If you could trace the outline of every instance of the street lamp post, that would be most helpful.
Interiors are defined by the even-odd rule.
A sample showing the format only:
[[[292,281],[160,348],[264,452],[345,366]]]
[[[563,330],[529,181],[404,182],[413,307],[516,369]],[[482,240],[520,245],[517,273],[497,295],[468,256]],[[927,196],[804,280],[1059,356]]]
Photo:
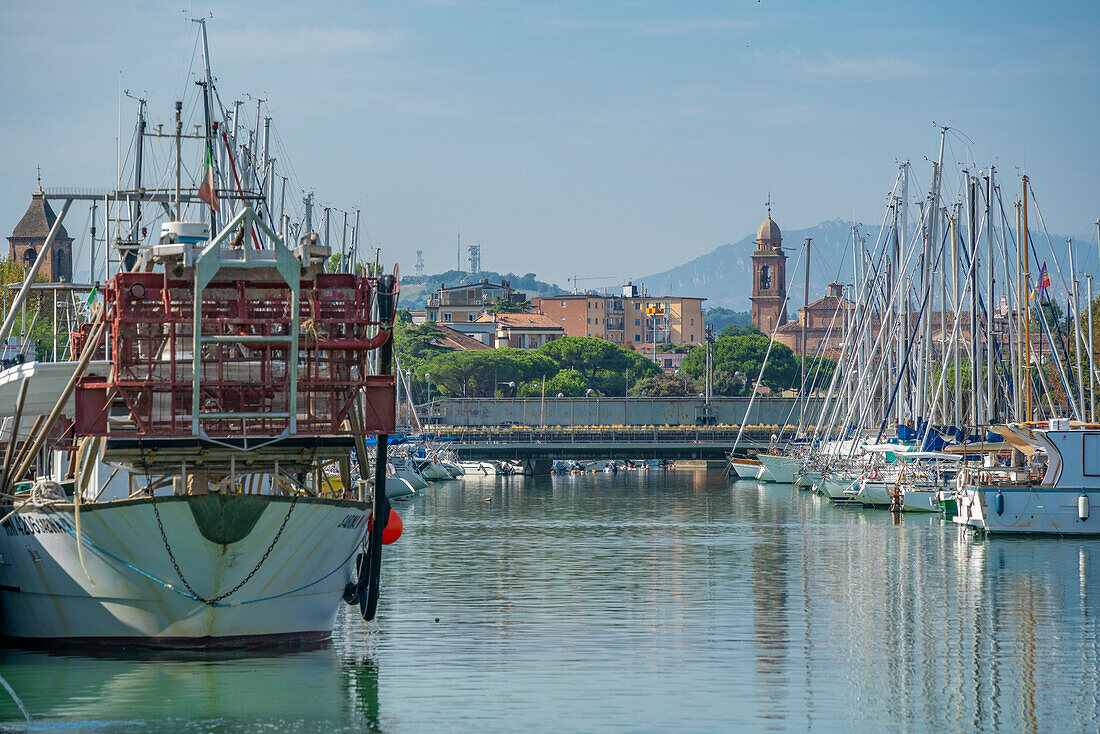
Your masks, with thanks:
[[[514,388],[516,383],[514,381],[502,382],[496,382],[496,387],[502,386],[506,386],[510,389]],[[494,402],[494,410],[497,410],[496,404]],[[496,391],[494,387],[494,394]],[[514,401],[512,404],[514,408]],[[502,394],[501,397],[505,397]],[[499,418],[499,414],[497,417]],[[498,423],[500,422],[498,419]]]

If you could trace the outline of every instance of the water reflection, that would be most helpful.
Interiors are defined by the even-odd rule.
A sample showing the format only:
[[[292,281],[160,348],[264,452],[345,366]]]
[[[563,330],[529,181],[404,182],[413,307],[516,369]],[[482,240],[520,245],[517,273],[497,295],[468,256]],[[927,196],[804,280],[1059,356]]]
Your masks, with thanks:
[[[379,731],[378,668],[372,661],[338,653],[331,643],[265,653],[254,651],[198,652],[147,651],[110,652],[90,651],[77,654],[11,648],[0,652],[0,670],[38,726],[46,722],[94,722],[93,731],[124,731],[162,728],[185,731],[213,726],[220,731],[253,730],[260,722],[276,730],[321,727],[330,730]],[[9,695],[1,690],[0,719],[12,725],[23,717]]]
[[[271,655],[114,657],[63,656],[17,650],[0,653],[0,671],[22,697],[37,720],[77,723],[75,730],[282,731],[594,730],[807,730],[833,732],[1096,731],[1100,728],[1100,647],[1096,626],[1100,539],[982,538],[931,515],[894,518],[884,512],[838,507],[793,487],[727,481],[718,473],[680,471],[530,478],[485,477],[438,485],[399,507],[407,529],[398,544],[388,546],[380,620],[369,625],[345,609],[339,616],[332,646]],[[18,709],[0,693],[0,719],[20,729]]]

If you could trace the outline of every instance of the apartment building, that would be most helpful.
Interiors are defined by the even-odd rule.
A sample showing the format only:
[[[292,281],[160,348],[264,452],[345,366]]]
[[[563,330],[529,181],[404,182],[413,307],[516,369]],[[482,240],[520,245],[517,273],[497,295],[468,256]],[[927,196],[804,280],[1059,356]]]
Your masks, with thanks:
[[[604,339],[622,346],[627,343],[624,330],[625,302],[622,297],[612,297],[594,294],[574,294],[532,299],[532,311],[543,315],[563,329],[568,336],[594,337]]]
[[[527,294],[511,289],[509,281],[505,280],[498,284],[490,283],[486,278],[479,282],[449,287],[442,286],[428,298],[425,309],[425,319],[438,323],[467,323],[476,321],[491,306],[499,299],[521,304],[527,300]]]
[[[562,327],[567,335],[601,338],[621,346],[633,345],[636,350],[647,344],[701,344],[703,339],[704,321],[702,310],[703,298],[672,296],[655,297],[642,295],[639,286],[629,284],[624,286],[622,295],[597,294],[593,293],[555,296],[532,300],[532,310],[545,316]]]

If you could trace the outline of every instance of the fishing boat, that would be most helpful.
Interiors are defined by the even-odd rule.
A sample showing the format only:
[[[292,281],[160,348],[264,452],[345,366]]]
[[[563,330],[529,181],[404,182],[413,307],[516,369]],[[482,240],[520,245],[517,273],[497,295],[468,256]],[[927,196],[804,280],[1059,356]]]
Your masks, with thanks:
[[[391,330],[397,296],[397,274],[369,277],[326,267],[332,253],[307,227],[293,248],[269,224],[268,201],[240,184],[219,194],[214,187],[181,192],[178,154],[175,196],[143,188],[112,194],[114,201],[160,200],[169,214],[155,242],[124,242],[103,296],[69,340],[70,361],[24,364],[0,372],[0,413],[5,419],[4,458],[0,483],[0,622],[4,636],[30,643],[205,647],[325,639],[342,602],[358,604],[365,618],[374,618],[378,604],[382,535],[392,516],[385,490],[386,443],[396,424]],[[236,170],[234,141],[208,119],[200,135],[211,180],[212,162],[223,156]],[[349,481],[352,452],[360,467],[374,466],[375,483]],[[183,206],[209,206],[209,220],[185,220]],[[214,85],[207,63],[203,90],[207,104]],[[40,266],[41,255],[20,292],[24,297]],[[376,437],[374,462],[366,450],[366,437]],[[182,139],[177,102],[176,151]],[[381,518],[370,531],[372,510]]]

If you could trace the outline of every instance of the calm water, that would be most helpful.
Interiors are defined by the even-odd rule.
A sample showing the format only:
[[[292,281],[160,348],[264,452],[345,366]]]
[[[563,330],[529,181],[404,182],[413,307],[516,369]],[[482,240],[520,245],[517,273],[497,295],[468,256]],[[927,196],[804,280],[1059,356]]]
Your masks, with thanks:
[[[981,539],[934,516],[909,515],[897,521],[885,512],[842,509],[788,486],[725,481],[719,472],[680,471],[538,478],[474,478],[438,485],[399,507],[406,533],[388,552],[380,620],[369,625],[343,610],[331,647],[269,655],[68,656],[12,650],[0,651],[0,672],[29,709],[34,721],[28,726],[9,696],[0,689],[0,730],[87,732],[384,731],[803,731],[844,732],[1097,731],[1100,726],[1100,540]]]

